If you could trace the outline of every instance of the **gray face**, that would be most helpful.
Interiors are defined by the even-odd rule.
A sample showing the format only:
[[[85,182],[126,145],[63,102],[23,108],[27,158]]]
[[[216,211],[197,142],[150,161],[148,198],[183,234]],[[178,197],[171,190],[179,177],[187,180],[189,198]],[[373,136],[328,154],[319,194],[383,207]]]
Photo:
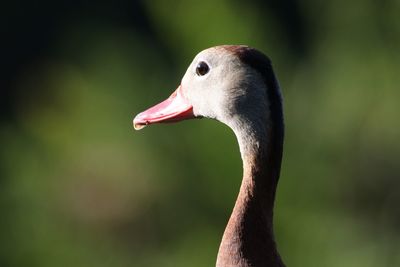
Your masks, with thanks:
[[[265,113],[266,97],[265,99],[266,91],[265,85],[259,73],[250,67],[241,62],[239,58],[234,54],[222,48],[217,47],[204,50],[198,54],[188,68],[181,82],[183,94],[192,105],[195,116],[201,116],[216,119],[232,127],[233,121],[242,118],[248,120],[260,114]],[[196,70],[198,64],[203,61],[208,65],[209,71],[204,75],[197,75]]]

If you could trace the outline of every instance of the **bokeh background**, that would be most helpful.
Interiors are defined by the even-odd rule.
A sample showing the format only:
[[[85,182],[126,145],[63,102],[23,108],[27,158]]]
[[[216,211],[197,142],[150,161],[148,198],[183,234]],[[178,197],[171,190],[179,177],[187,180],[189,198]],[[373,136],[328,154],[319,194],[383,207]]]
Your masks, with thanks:
[[[286,134],[284,157],[275,210],[275,230],[280,253],[288,266],[343,267],[400,266],[400,126],[399,121],[400,77],[400,2],[396,0],[317,1],[307,0],[230,1],[226,0],[182,1],[11,1],[2,4],[0,20],[1,35],[0,198],[0,266],[52,267],[57,266],[147,266],[151,267],[214,266],[220,240],[239,188],[242,168],[237,144],[233,134],[226,126],[210,120],[187,121],[172,125],[156,125],[135,133],[131,124],[134,115],[168,96],[179,84],[181,78],[195,54],[205,48],[220,44],[247,44],[262,50],[271,57],[285,97]]]

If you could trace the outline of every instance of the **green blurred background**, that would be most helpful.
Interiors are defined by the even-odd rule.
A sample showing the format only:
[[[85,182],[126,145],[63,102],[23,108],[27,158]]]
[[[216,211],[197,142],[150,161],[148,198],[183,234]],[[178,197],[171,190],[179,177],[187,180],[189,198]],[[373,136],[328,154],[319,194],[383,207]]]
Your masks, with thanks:
[[[233,134],[226,126],[212,120],[194,120],[172,125],[156,125],[139,132],[133,131],[132,120],[135,114],[167,97],[177,87],[191,59],[202,49],[219,44],[247,44],[263,51],[272,58],[285,100],[286,134],[284,156],[275,212],[275,231],[281,255],[288,266],[343,267],[400,266],[400,140],[399,108],[400,56],[400,4],[398,0],[332,1],[299,0],[239,1],[218,0],[196,1],[62,1],[17,1],[2,4],[1,27],[2,31],[0,151],[0,267],[105,266],[147,266],[151,267],[214,266],[220,240],[239,188],[242,168],[237,144]]]

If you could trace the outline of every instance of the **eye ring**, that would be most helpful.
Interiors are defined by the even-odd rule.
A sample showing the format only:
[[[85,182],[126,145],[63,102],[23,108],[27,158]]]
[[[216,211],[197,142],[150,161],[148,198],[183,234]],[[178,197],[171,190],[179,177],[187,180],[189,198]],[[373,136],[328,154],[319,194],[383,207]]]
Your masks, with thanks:
[[[202,61],[201,61],[197,64],[196,69],[196,73],[198,76],[202,76],[206,75],[209,72],[210,68],[206,62]]]

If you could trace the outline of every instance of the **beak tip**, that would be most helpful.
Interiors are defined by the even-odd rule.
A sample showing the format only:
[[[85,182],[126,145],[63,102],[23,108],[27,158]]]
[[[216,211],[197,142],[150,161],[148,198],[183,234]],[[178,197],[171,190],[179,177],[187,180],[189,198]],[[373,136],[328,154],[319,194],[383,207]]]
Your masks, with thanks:
[[[133,122],[133,126],[135,130],[140,130],[147,126],[147,122],[139,119],[140,114],[139,114],[134,118]]]
[[[134,129],[138,131],[139,130],[143,129],[146,125],[140,124],[134,124]]]

